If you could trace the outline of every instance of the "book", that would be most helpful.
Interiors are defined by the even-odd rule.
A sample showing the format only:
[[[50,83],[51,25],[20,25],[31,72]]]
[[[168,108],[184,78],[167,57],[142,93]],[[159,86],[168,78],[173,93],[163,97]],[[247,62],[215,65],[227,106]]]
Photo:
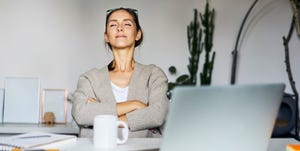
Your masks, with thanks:
[[[300,151],[300,144],[288,144],[286,147],[286,151]]]
[[[15,148],[26,149],[32,149],[41,148],[46,149],[50,147],[59,147],[63,144],[74,142],[76,142],[77,138],[76,136],[72,135],[56,134],[52,133],[40,132],[28,132],[30,133],[26,133],[7,137],[0,140],[0,150],[11,150]]]

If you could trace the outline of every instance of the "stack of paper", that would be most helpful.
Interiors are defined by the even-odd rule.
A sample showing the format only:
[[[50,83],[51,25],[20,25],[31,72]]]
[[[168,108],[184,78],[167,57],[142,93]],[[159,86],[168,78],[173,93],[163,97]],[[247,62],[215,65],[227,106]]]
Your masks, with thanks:
[[[61,146],[63,144],[74,142],[76,142],[77,138],[76,136],[72,135],[55,134],[51,133],[39,132],[29,132],[31,133],[27,133],[18,135],[11,136],[0,140],[0,150],[10,150],[14,148],[28,149],[33,148],[48,148],[49,146],[53,147],[57,146]]]

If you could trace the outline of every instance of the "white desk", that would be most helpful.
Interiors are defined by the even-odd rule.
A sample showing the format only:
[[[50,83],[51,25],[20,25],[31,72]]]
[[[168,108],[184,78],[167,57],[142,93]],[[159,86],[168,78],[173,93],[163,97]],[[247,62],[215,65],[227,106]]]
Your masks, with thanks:
[[[286,145],[289,144],[300,144],[300,142],[294,139],[290,138],[275,138],[271,139],[269,146],[268,151],[285,151],[286,149]]]
[[[129,138],[127,142],[125,144],[119,145],[118,145],[116,150],[108,150],[111,151],[158,151],[158,149],[161,143],[161,139],[157,138]],[[92,139],[84,138],[77,138],[79,139],[75,142],[73,142],[59,146],[57,147],[61,150],[59,151],[97,151],[101,150],[99,149],[94,148],[93,144]],[[47,148],[53,148],[53,146],[47,146]]]
[[[118,145],[117,149],[115,150],[120,151],[158,151],[161,143],[161,139],[159,138],[130,138],[126,143],[122,145]],[[100,150],[93,147],[92,139],[84,138],[78,138],[77,142],[70,143],[64,146],[59,146],[60,150],[63,151],[96,151]],[[300,142],[296,141],[295,139],[285,138],[274,138],[276,139],[271,139],[268,151],[285,151],[286,144],[290,144],[291,143],[296,144],[300,144]]]

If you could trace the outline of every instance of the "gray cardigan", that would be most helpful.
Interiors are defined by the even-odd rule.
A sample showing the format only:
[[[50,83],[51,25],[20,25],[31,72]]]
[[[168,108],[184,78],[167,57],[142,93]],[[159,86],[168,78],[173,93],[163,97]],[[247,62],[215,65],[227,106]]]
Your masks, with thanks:
[[[154,65],[143,65],[136,62],[132,77],[129,85],[128,96],[127,100],[139,100],[148,105],[148,107],[130,112],[126,114],[130,130],[129,137],[153,137],[149,130],[153,128],[161,127],[164,123],[168,108],[169,101],[166,95],[167,89],[167,78],[164,72],[158,67]],[[93,125],[93,120],[96,115],[103,114],[111,114],[116,115],[116,102],[113,94],[109,76],[109,72],[107,67],[103,67],[102,69],[95,68],[81,75],[78,81],[77,88],[73,95],[72,115],[77,124],[81,127],[89,126]],[[92,129],[81,128],[80,137],[92,137]],[[96,99],[100,103],[87,103],[86,100],[90,97]]]

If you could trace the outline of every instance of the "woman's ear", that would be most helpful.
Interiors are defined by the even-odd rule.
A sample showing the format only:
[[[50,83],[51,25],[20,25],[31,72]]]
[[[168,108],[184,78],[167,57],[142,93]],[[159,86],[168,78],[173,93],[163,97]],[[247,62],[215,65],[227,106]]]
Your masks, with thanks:
[[[109,39],[106,33],[104,33],[104,39],[106,43],[109,43]]]
[[[141,39],[142,34],[141,30],[138,30],[137,35],[135,40],[137,41]]]

